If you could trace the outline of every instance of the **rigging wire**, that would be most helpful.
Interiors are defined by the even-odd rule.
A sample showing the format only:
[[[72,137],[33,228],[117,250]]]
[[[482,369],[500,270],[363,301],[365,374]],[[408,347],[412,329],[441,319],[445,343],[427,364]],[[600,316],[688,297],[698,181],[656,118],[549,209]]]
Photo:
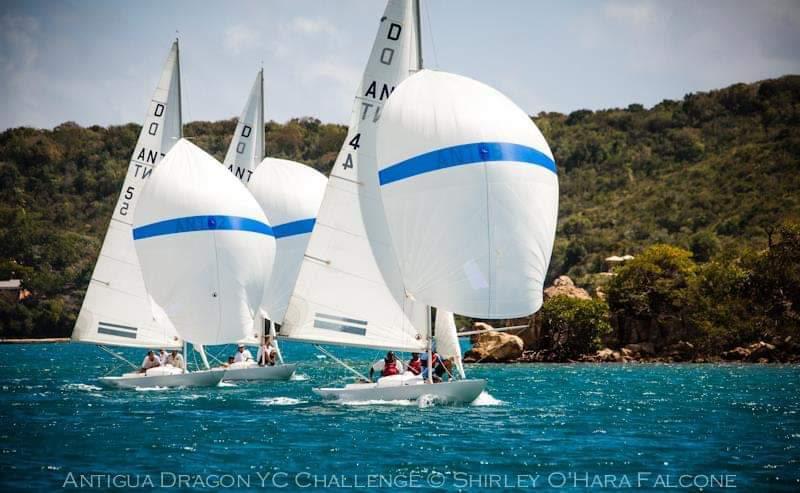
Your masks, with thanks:
[[[430,13],[427,4],[429,2],[423,2],[427,23],[428,31],[429,31],[434,61],[434,68],[438,70],[439,68],[438,56],[436,48],[432,25],[430,18]]]

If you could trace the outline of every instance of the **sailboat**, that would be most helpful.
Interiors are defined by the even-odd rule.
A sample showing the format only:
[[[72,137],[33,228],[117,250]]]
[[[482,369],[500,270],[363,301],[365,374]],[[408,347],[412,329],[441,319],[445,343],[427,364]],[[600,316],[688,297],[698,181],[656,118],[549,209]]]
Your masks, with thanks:
[[[386,8],[355,100],[348,134],[330,175],[324,196],[278,337],[313,344],[337,361],[341,361],[319,345],[326,344],[420,353],[431,350],[433,333],[430,308],[408,295],[393,248],[384,212],[378,180],[375,133],[383,109],[396,86],[421,67],[419,4],[410,0],[389,0]],[[433,395],[446,401],[470,402],[478,397],[485,387],[485,380],[475,379],[454,380],[437,384],[410,375],[398,375],[371,382],[352,383],[341,388],[330,387],[312,389],[320,396],[341,400],[415,400],[424,395]],[[365,381],[365,377],[342,362],[345,367]]]
[[[252,336],[265,285],[274,261],[275,245],[272,228],[261,208],[242,183],[232,175],[211,156],[187,140],[182,139],[176,143],[150,178],[134,218],[133,238],[146,286],[156,302],[162,307],[182,338],[196,346],[228,344],[247,339]],[[221,376],[227,371],[206,370]]]
[[[109,226],[71,337],[72,341],[95,344],[113,356],[124,361],[138,371],[138,367],[105,346],[176,349],[183,348],[183,341],[161,307],[155,303],[145,287],[131,232],[134,212],[141,201],[142,189],[163,157],[182,136],[182,123],[179,48],[177,39],[173,44],[162,70],[158,85],[151,99]],[[181,369],[164,366],[148,370],[146,374],[136,372],[118,376],[108,376],[100,378],[101,383],[117,387],[131,387],[215,385],[221,380],[222,374],[185,374]]]
[[[455,333],[450,311],[480,319],[503,319],[523,317],[535,312],[542,306],[544,282],[554,242],[558,207],[558,180],[555,162],[546,140],[527,114],[497,90],[469,78],[444,72],[421,70],[401,83],[385,106],[377,134],[379,180],[386,219],[407,291],[415,300],[447,310],[442,326],[447,327],[448,338]]]
[[[247,187],[271,221],[276,242],[275,262],[268,277],[260,310],[257,315],[258,342],[266,332],[271,336],[276,353],[277,364],[273,366],[261,366],[255,361],[240,362],[229,365],[226,372],[225,380],[287,380],[295,372],[297,365],[284,362],[275,334],[274,323],[282,321],[288,297],[294,284],[305,247],[324,189],[325,177],[307,166],[285,160],[265,158],[263,68],[257,76],[239,120],[224,160],[225,167]]]

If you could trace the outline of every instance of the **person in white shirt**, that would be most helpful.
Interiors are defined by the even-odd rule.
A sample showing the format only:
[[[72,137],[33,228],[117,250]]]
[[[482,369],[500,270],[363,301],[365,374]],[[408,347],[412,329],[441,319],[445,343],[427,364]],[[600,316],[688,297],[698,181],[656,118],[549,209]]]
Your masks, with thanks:
[[[161,366],[161,363],[159,359],[152,350],[147,353],[145,358],[142,363],[140,370],[139,368],[139,373],[145,373],[149,369],[156,367]]]
[[[172,365],[173,367],[181,369],[185,369],[185,364],[183,356],[174,349],[171,354],[166,358],[166,364]]]
[[[272,344],[272,337],[266,336],[262,344],[259,348],[257,355],[257,361],[260,366],[265,366],[267,365],[274,366],[275,362],[276,350]]]
[[[168,354],[162,347],[157,355],[157,356],[162,366],[166,364],[168,358]]]
[[[253,360],[253,357],[249,350],[245,348],[244,344],[240,344],[236,353],[235,352],[234,361],[235,363],[244,362]]]

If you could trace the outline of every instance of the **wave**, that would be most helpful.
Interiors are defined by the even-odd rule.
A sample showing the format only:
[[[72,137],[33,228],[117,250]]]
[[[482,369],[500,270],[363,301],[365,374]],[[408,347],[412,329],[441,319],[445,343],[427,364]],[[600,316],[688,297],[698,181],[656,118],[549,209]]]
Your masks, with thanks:
[[[474,406],[500,406],[505,404],[505,402],[494,397],[486,391],[482,391],[480,395],[469,405]]]
[[[286,406],[297,405],[302,404],[308,402],[303,400],[287,397],[282,396],[278,397],[274,397],[258,399],[256,402],[264,405],[271,406]]]
[[[291,381],[305,381],[309,380],[309,376],[304,374],[294,373],[290,378]]]

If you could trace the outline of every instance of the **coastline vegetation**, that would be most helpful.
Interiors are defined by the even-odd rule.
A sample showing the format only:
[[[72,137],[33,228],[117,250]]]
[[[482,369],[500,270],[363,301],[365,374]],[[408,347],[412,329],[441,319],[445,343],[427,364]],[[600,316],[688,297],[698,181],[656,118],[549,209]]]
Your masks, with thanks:
[[[559,226],[548,281],[565,273],[596,296],[592,301],[549,298],[540,314],[545,334],[553,340],[562,359],[570,359],[604,345],[622,345],[635,340],[661,341],[665,348],[680,340],[690,344],[701,354],[717,354],[754,341],[800,336],[800,226],[800,75],[687,95],[680,101],[666,100],[649,109],[637,104],[600,111],[578,110],[569,114],[541,113],[533,118],[549,142],[559,167],[560,197]],[[82,127],[69,121],[51,129],[15,128],[0,132],[0,279],[20,278],[31,295],[18,303],[0,297],[0,337],[62,337],[70,334],[140,128],[136,124]],[[302,162],[328,174],[346,134],[345,126],[300,117],[284,123],[269,122],[265,128],[268,155]],[[188,123],[185,136],[220,160],[224,155],[236,120]],[[636,257],[609,275],[605,257],[626,254]]]

